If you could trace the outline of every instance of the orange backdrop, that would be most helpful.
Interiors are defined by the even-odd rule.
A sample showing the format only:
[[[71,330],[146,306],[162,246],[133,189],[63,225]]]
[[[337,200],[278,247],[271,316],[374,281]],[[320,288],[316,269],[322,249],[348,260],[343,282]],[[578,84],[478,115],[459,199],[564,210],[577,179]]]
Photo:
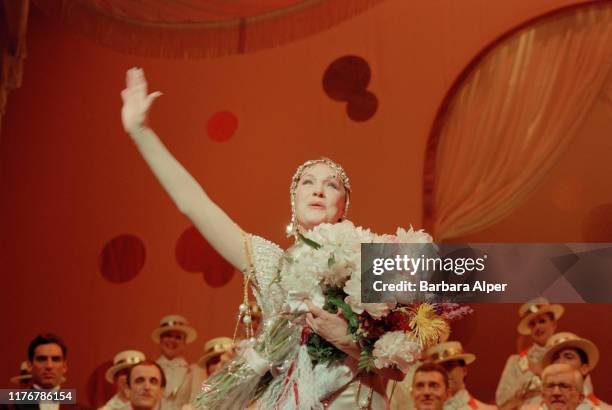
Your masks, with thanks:
[[[0,317],[5,326],[0,363],[0,383],[4,388],[26,356],[27,343],[39,332],[52,331],[64,336],[69,346],[68,386],[84,390],[95,368],[123,349],[137,348],[152,356],[158,354],[149,336],[161,316],[170,313],[186,314],[201,334],[187,352],[188,358],[196,360],[206,339],[232,333],[236,308],[241,298],[241,277],[236,273],[225,286],[211,287],[200,274],[184,272],[175,259],[177,240],[190,225],[157,184],[119,123],[120,96],[127,67],[144,67],[151,88],[165,93],[154,105],[151,122],[169,148],[213,197],[244,229],[287,245],[283,232],[289,217],[288,183],[296,166],[306,159],[326,155],[343,164],[350,176],[354,192],[350,216],[355,222],[381,232],[394,231],[397,225],[421,225],[423,156],[432,121],[451,83],[475,55],[494,39],[526,20],[573,2],[558,0],[483,0],[416,2],[389,0],[329,30],[282,47],[219,59],[173,60],[138,58],[100,47],[40,14],[34,7],[31,12],[23,87],[11,93],[0,139],[0,263],[5,278]],[[582,241],[582,222],[593,207],[612,202],[612,195],[605,175],[610,175],[610,114],[595,111],[544,187],[532,199],[499,225],[460,241]],[[516,350],[516,305],[476,306],[474,317],[456,325],[455,335],[480,357],[469,378],[475,396],[490,401],[506,357]],[[357,55],[366,59],[373,73],[368,89],[378,97],[378,112],[367,122],[349,120],[343,104],[329,99],[322,90],[322,75],[330,63],[343,55]],[[612,337],[603,318],[610,313],[610,305],[571,305],[561,327],[593,339],[604,353],[594,377],[596,390],[603,400],[612,401],[612,381],[603,370],[612,366],[609,349]],[[137,235],[145,245],[146,264],[134,279],[118,285],[105,280],[98,268],[98,258],[108,240],[123,234]],[[207,136],[207,121],[215,112],[229,110],[238,118],[238,131],[226,142],[215,142]]]

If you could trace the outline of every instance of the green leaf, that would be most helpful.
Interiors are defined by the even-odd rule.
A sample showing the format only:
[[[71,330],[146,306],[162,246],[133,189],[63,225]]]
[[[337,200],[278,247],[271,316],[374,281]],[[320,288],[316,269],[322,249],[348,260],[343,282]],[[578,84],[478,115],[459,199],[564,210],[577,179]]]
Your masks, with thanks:
[[[315,333],[311,333],[307,342],[307,349],[311,360],[315,363],[328,363],[334,361],[340,361],[345,360],[346,354],[338,349],[330,343]]]
[[[320,249],[322,245],[321,245],[314,241],[306,237],[300,233],[298,233],[298,238],[304,242],[304,243],[313,248],[316,250]]]
[[[371,348],[367,346],[363,346],[360,355],[358,363],[358,369],[362,371],[369,372],[375,368],[374,359],[371,353]]]
[[[348,322],[349,327],[349,331],[351,334],[355,334],[359,326],[357,315],[353,312],[350,306],[342,299],[336,296],[329,296],[328,299],[329,303],[333,305],[342,310],[343,314],[345,318]]]
[[[332,252],[328,260],[327,265],[328,263],[328,268],[330,268],[334,265],[336,261],[335,258],[335,254],[333,253]]]

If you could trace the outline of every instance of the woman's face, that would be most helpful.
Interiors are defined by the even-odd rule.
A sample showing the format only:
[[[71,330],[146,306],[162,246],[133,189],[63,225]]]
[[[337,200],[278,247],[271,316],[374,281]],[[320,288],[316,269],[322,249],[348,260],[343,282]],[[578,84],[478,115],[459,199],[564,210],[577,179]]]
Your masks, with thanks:
[[[180,331],[172,330],[163,333],[160,338],[160,344],[161,352],[166,358],[171,359],[182,356],[186,346],[186,334]]]
[[[534,317],[529,323],[528,325],[531,330],[531,336],[534,342],[539,345],[544,346],[549,338],[555,333],[556,327],[556,321],[551,318],[549,313],[544,313]]]
[[[297,185],[295,193],[295,209],[297,221],[299,225],[302,229],[309,230],[322,223],[334,223],[339,221],[343,215],[346,196],[346,192],[342,183],[336,176],[336,172],[329,166],[323,163],[319,163],[305,169]]]

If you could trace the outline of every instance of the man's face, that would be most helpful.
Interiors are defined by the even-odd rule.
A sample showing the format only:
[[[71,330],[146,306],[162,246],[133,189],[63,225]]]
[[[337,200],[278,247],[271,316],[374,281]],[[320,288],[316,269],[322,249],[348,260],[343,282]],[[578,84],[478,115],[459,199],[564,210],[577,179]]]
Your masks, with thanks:
[[[448,390],[445,384],[443,375],[436,371],[432,371],[430,372],[417,372],[414,377],[411,392],[412,398],[415,404],[417,410],[439,410],[443,409],[444,403],[448,396]]]
[[[148,409],[154,408],[162,397],[163,389],[161,385],[162,377],[159,369],[153,365],[135,365],[131,371],[131,380],[129,390],[130,401],[133,408]]]
[[[550,314],[544,313],[534,317],[534,318],[529,321],[528,325],[531,331],[531,336],[534,342],[542,346],[544,346],[549,338],[556,332],[557,322],[551,318]]]
[[[67,365],[61,347],[54,343],[38,345],[35,349],[33,359],[31,363],[32,382],[43,388],[50,389],[59,385],[62,378],[67,370]]]
[[[465,365],[462,361],[458,360],[452,360],[450,361],[442,362],[441,364],[445,369],[447,373],[449,380],[449,395],[452,396],[460,390],[464,388],[464,382],[467,371]]]
[[[553,359],[554,364],[564,363],[569,365],[580,372],[583,376],[587,374],[588,366],[583,363],[577,350],[573,348],[567,348],[569,349],[564,349],[554,354]]]
[[[161,352],[166,358],[171,359],[182,356],[185,349],[186,343],[186,335],[184,332],[174,331],[168,331],[163,333],[160,338],[160,344]]]
[[[573,374],[570,372],[565,372],[547,377],[543,384],[543,389],[542,389],[544,401],[550,410],[575,410],[583,399],[582,393],[578,391]]]

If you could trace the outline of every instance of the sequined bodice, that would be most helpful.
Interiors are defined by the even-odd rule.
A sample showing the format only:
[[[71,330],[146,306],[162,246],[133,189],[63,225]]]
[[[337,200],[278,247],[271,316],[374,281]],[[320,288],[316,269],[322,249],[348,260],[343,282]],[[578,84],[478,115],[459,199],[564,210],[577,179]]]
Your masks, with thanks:
[[[264,329],[269,324],[268,319],[275,317],[282,307],[285,300],[285,296],[283,290],[275,280],[279,272],[280,262],[283,255],[283,251],[277,244],[255,235],[250,235],[253,255],[253,263],[255,270],[255,295],[258,305],[262,308],[264,323]]]

